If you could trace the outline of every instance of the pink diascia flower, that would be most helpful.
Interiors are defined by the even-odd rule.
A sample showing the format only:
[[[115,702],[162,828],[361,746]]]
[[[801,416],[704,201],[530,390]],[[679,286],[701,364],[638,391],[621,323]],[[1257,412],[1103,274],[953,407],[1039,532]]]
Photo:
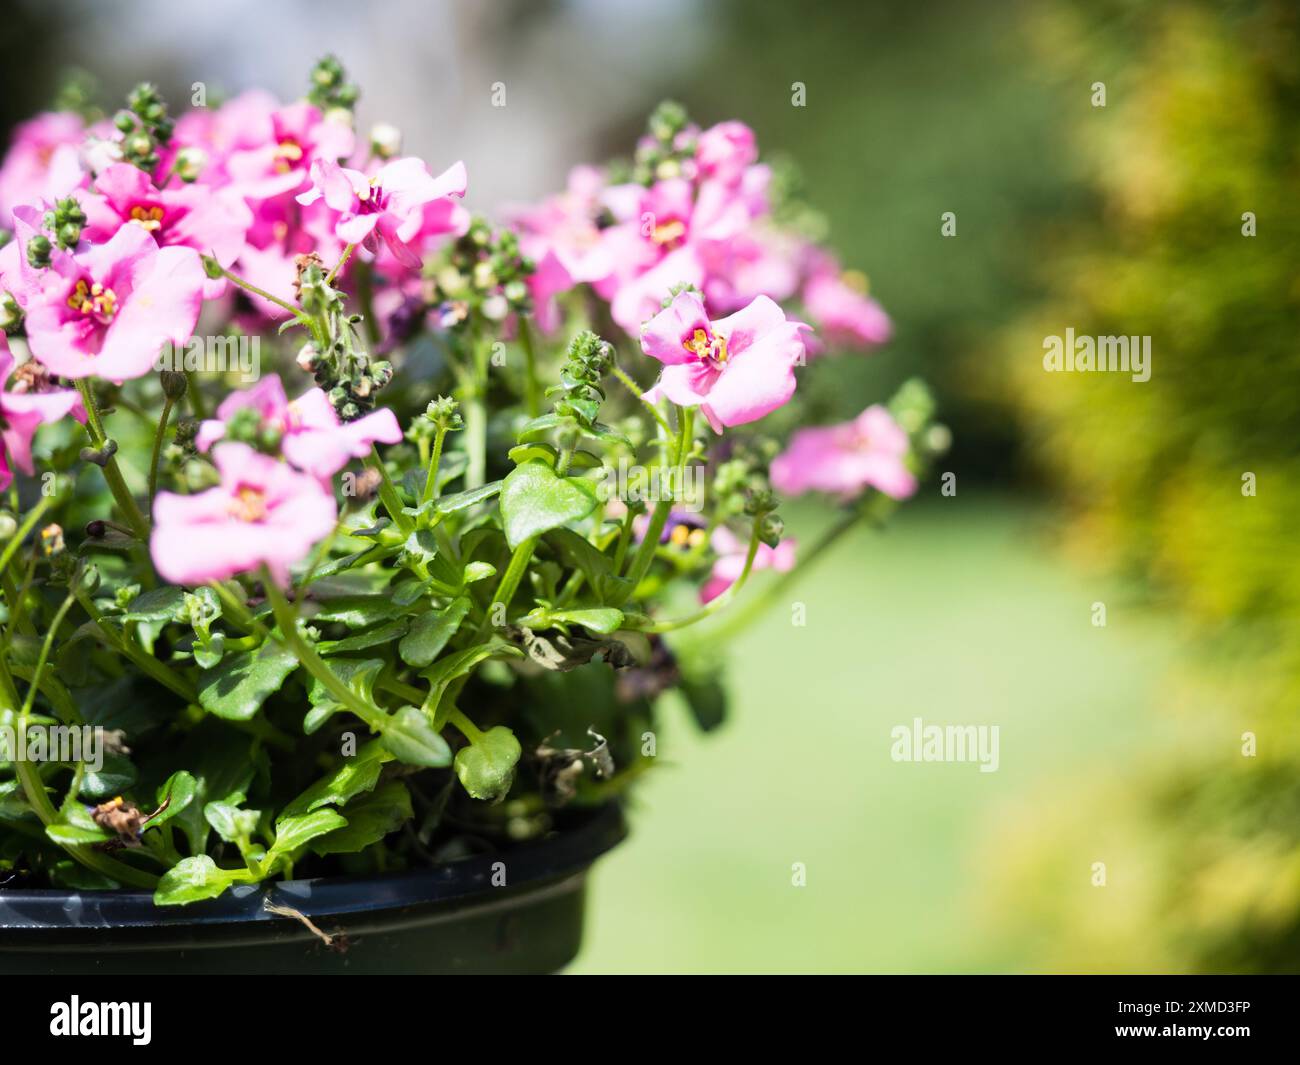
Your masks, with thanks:
[[[84,178],[79,152],[86,131],[81,116],[66,112],[48,112],[16,127],[10,147],[0,167],[0,227],[9,229],[9,214],[17,206],[42,200],[52,201],[66,195],[81,184]]]
[[[220,485],[193,495],[159,493],[154,503],[154,527],[149,548],[158,573],[171,583],[192,585],[226,578],[267,565],[278,584],[288,583],[289,567],[305,558],[314,545],[330,533],[338,515],[334,499],[319,481],[241,443],[230,442],[216,447],[213,458],[221,477]]]
[[[310,166],[316,158],[332,161],[347,157],[352,153],[355,137],[351,127],[344,122],[325,117],[315,106],[302,101],[268,112],[262,97],[241,103],[237,116],[237,126],[225,133],[242,146],[231,150],[224,160],[224,172],[239,193],[254,201],[299,191],[308,185]]]
[[[395,444],[401,442],[403,435],[394,413],[384,407],[353,422],[341,424],[325,392],[319,388],[310,389],[293,402],[288,401],[279,375],[270,375],[246,391],[230,393],[217,409],[218,420],[203,421],[196,436],[196,447],[205,452],[225,436],[227,422],[240,410],[254,410],[261,418],[260,424],[281,434],[280,451],[293,466],[322,480],[328,479],[351,460],[366,455],[375,443]]]
[[[418,270],[421,258],[409,245],[418,237],[450,232],[461,228],[467,220],[465,210],[458,202],[467,189],[465,165],[459,161],[435,178],[420,159],[410,157],[387,162],[371,177],[327,159],[317,159],[311,166],[312,188],[296,197],[304,207],[322,199],[335,214],[334,235],[346,244],[358,244],[377,254],[381,238],[401,265]]]
[[[107,242],[73,254],[55,248],[48,269],[26,272],[27,287],[18,298],[25,310],[28,341],[33,355],[53,373],[73,378],[95,375],[118,383],[150,372],[164,343],[183,345],[191,335],[199,314],[206,277],[198,253],[189,247],[158,247],[149,231],[136,225],[122,226]],[[33,219],[27,218],[23,230],[33,232]],[[14,221],[28,209],[19,208]]]
[[[779,306],[767,296],[758,296],[745,308],[711,323],[697,294],[683,290],[672,303],[644,325],[641,338],[642,351],[666,365],[657,384],[645,396],[652,403],[662,396],[681,406],[699,407],[715,431],[757,420],[788,402],[796,388],[794,366],[801,362],[805,346],[799,332],[808,328],[805,324],[787,319]]]
[[[184,186],[174,189],[159,190],[144,172],[131,164],[119,163],[107,167],[94,181],[92,194],[80,197],[88,219],[83,236],[92,243],[105,243],[124,225],[135,225],[149,233],[160,247],[175,246],[192,248],[201,254],[210,254],[224,267],[231,267],[244,247],[246,233],[253,223],[253,214],[243,200],[232,191],[202,186]],[[209,295],[219,295],[226,283],[218,279],[216,292]]]
[[[886,342],[892,334],[892,325],[888,316],[878,303],[866,294],[865,278],[854,272],[841,272],[835,260],[824,253],[814,253],[814,264],[804,285],[801,299],[808,314],[828,341],[856,348],[870,347]]]
[[[11,391],[4,391],[4,386],[14,369],[15,361],[10,352],[5,334],[0,331],[0,491],[7,489],[13,480],[9,462],[28,475],[35,473],[32,458],[32,439],[39,425],[57,422],[70,414],[84,424],[86,416],[80,395],[76,391],[64,389],[33,391],[21,383]]]
[[[719,596],[741,576],[748,551],[748,542],[743,542],[724,526],[718,526],[710,537],[710,543],[717,557],[709,579],[700,590],[700,598],[703,603],[707,603]],[[792,539],[781,540],[775,548],[760,543],[756,553],[751,572],[767,569],[784,572],[791,570],[795,563],[796,540]]]
[[[789,446],[771,465],[771,483],[781,493],[796,495],[813,490],[850,498],[870,486],[898,500],[915,493],[918,484],[905,462],[909,449],[908,435],[883,406],[873,405],[852,421],[835,426],[807,428],[796,431]]]

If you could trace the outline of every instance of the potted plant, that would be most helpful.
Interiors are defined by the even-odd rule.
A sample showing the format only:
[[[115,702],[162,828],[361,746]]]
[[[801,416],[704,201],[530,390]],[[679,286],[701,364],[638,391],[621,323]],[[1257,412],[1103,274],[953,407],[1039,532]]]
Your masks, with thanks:
[[[566,192],[492,223],[466,212],[464,165],[439,170],[403,153],[391,127],[357,138],[352,113],[358,93],[332,58],[314,68],[308,98],[284,107],[255,92],[174,118],[154,88],[142,84],[115,117],[53,111],[20,128],[0,172],[0,325],[3,633],[0,654],[0,971],[169,971],[183,954],[211,971],[556,970],[578,949],[585,868],[623,836],[620,796],[656,759],[654,704],[669,689],[681,692],[705,729],[721,719],[717,666],[730,622],[714,625],[761,568],[785,572],[742,608],[751,616],[814,556],[784,537],[774,492],[826,491],[845,504],[822,544],[913,492],[924,457],[939,441],[919,384],[841,426],[799,427],[793,400],[808,355],[884,341],[889,319],[811,238],[812,216],[758,158],[752,132],[735,121],[700,130],[675,105],[660,106],[630,160],[575,170]]]

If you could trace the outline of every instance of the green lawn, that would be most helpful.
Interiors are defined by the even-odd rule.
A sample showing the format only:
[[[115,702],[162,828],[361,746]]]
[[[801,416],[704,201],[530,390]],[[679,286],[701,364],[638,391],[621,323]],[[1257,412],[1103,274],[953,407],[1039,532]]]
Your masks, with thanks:
[[[1174,650],[1169,632],[1125,608],[1118,593],[1072,571],[1054,553],[1043,513],[998,500],[960,497],[905,506],[885,533],[864,530],[839,546],[791,595],[806,604],[807,625],[795,628],[779,609],[734,644],[731,673],[732,719],[720,732],[701,737],[680,711],[667,715],[658,749],[665,767],[649,775],[637,793],[630,839],[594,871],[586,944],[571,972],[940,971],[1014,968],[1019,959],[982,932],[977,884],[991,861],[987,830],[995,816],[1080,773],[1120,771],[1159,730],[1151,698]],[[893,762],[889,730],[918,716],[927,723],[999,725],[1000,770],[982,774],[974,764]],[[807,541],[823,514],[792,509],[786,527]],[[1092,626],[1091,603],[1107,601],[1108,625]],[[795,862],[806,867],[806,887],[791,885]]]

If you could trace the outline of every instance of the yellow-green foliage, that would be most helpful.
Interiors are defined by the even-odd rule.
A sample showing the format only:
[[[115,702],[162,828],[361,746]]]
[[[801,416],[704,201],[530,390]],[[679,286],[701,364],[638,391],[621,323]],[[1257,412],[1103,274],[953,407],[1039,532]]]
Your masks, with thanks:
[[[1300,971],[1300,61],[1300,12],[1291,1],[1152,4],[1112,0],[1058,4],[1033,16],[1042,54],[1060,85],[1077,160],[1092,196],[1076,226],[1043,240],[1041,268],[1051,296],[1007,341],[1015,393],[1036,451],[1072,500],[1074,539],[1181,609],[1193,624],[1187,676],[1167,698],[1180,717],[1177,743],[1147,763],[1149,774],[1106,807],[1146,838],[1143,904],[1140,914],[1061,890],[1056,914],[1069,947],[1049,960],[1052,967],[1156,967]],[[1116,373],[1044,373],[1041,341],[1068,328],[1081,335],[1151,335],[1153,368],[1147,384]],[[1054,857],[1045,856],[1021,889],[1050,896]],[[1088,86],[1106,83],[1106,107],[1091,107]],[[1242,757],[1242,734],[1257,736],[1258,755]],[[1086,930],[1107,909],[1113,922],[1106,933]],[[1254,214],[1257,236],[1243,235],[1245,212]],[[1057,834],[1049,820],[1040,823],[1038,838]],[[1246,474],[1254,474],[1255,495],[1242,492]]]

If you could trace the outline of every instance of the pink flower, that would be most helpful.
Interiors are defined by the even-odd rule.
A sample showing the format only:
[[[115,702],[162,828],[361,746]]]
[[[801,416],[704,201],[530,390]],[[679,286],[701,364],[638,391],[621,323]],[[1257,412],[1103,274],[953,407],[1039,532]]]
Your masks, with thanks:
[[[322,199],[336,216],[333,228],[335,236],[346,244],[358,244],[375,254],[380,237],[401,265],[418,270],[421,258],[409,245],[419,236],[450,232],[462,225],[465,211],[457,202],[466,192],[467,180],[464,164],[459,161],[435,179],[421,160],[411,157],[385,163],[372,178],[325,158],[314,161],[311,168],[312,188],[296,197],[304,207]]]
[[[85,423],[86,415],[79,393],[71,390],[30,391],[21,383],[11,391],[4,391],[3,387],[13,371],[15,364],[4,333],[0,331],[0,491],[7,489],[13,480],[9,460],[26,474],[33,475],[32,440],[39,425],[55,423],[70,414],[81,422]]]
[[[345,123],[325,118],[316,107],[302,101],[265,114],[256,99],[242,107],[238,117],[243,128],[230,133],[247,146],[231,151],[225,161],[224,168],[230,180],[241,194],[255,201],[298,191],[307,185],[311,163],[317,158],[334,162],[351,154],[355,138],[352,129]]]
[[[866,295],[864,283],[851,273],[841,275],[832,260],[828,267],[818,268],[804,284],[803,303],[809,315],[829,341],[857,348],[879,345],[888,340],[893,332],[890,319],[877,302]]]
[[[847,500],[870,486],[898,500],[915,493],[918,484],[905,462],[909,449],[909,437],[883,406],[873,405],[852,421],[835,426],[799,429],[794,435],[789,446],[771,465],[772,484],[779,492],[796,495],[812,490],[835,494]]]
[[[241,198],[232,192],[204,186],[185,186],[175,189],[158,190],[145,172],[130,164],[118,163],[109,167],[96,178],[92,189],[99,195],[85,195],[81,199],[88,218],[83,236],[93,244],[108,241],[123,225],[134,224],[150,233],[159,246],[189,247],[202,254],[210,254],[224,267],[230,267],[244,248],[245,235],[253,223],[253,214]],[[218,280],[208,296],[220,295],[225,286],[224,280]]]
[[[217,409],[218,420],[203,421],[196,436],[196,447],[205,452],[226,435],[226,423],[240,410],[253,410],[259,415],[261,427],[281,433],[280,447],[283,455],[293,466],[321,480],[326,480],[353,459],[366,455],[374,443],[396,444],[402,440],[402,432],[393,412],[385,407],[351,423],[341,424],[326,394],[319,388],[312,388],[292,402],[288,402],[279,375],[270,375],[246,391],[230,393]]]
[[[711,546],[718,557],[714,564],[710,578],[700,590],[700,599],[704,604],[718,597],[737,580],[743,571],[749,543],[740,541],[726,526],[718,526],[711,536]],[[792,539],[781,540],[775,549],[760,542],[750,572],[768,569],[787,573],[795,564],[796,541]]]
[[[72,254],[54,248],[49,269],[33,272],[32,288],[24,294],[28,340],[33,355],[53,373],[74,378],[96,375],[117,382],[149,373],[164,342],[182,345],[190,338],[200,310],[205,278],[199,255],[189,247],[158,247],[150,233],[140,226],[130,225],[121,227],[106,243]]]
[[[288,583],[289,567],[305,558],[314,545],[330,533],[338,516],[335,501],[319,481],[244,445],[231,442],[216,447],[213,457],[221,478],[219,486],[188,496],[162,492],[156,497],[150,549],[157,572],[169,582],[191,585],[225,578],[267,565],[278,584]]]
[[[662,396],[681,406],[699,406],[714,430],[755,421],[786,403],[796,388],[794,366],[800,362],[805,348],[799,332],[809,327],[787,319],[779,306],[766,296],[759,296],[746,307],[725,318],[710,322],[698,296],[685,290],[642,328],[641,345],[644,352],[666,365],[657,385],[645,395],[652,403]]]
[[[84,123],[77,114],[50,111],[16,127],[10,148],[0,168],[0,227],[8,228],[9,213],[22,204],[45,200],[52,201],[67,194],[80,185],[84,177],[79,158],[79,149],[85,133]]]
[[[614,273],[596,286],[598,292],[611,302],[611,315],[630,334],[653,312],[675,284],[684,283],[701,287],[705,281],[703,258],[741,233],[752,220],[748,204],[737,191],[713,180],[697,188],[687,179],[675,178],[656,182],[647,189],[637,185],[614,186],[605,191],[605,202],[619,223],[602,231],[602,241]]]
[[[758,151],[755,136],[751,128],[739,121],[724,121],[702,132],[698,137],[696,159],[700,174],[705,178],[714,178],[732,185],[741,180],[747,168],[757,161]]]

